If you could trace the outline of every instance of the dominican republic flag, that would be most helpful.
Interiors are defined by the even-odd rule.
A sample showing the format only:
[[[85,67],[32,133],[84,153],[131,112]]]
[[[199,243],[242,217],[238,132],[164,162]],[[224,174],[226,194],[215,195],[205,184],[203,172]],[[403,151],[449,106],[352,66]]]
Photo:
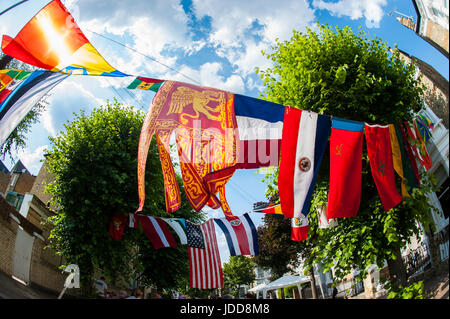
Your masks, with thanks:
[[[208,220],[208,221],[200,225],[195,225],[186,220],[186,233],[188,240],[188,245],[189,267],[190,274],[189,278],[190,288],[209,289],[219,288],[223,286],[223,275],[219,251],[218,248],[213,218]],[[196,248],[200,246],[204,248]]]
[[[166,247],[177,247],[175,240],[168,227],[165,223],[161,218],[143,215],[135,214],[134,223],[133,228],[140,228],[140,226],[149,239],[155,249],[158,249]]]
[[[390,137],[389,126],[371,125],[365,124],[365,133],[368,155],[372,174],[382,203],[385,211],[387,211],[396,206],[401,202],[402,198],[396,187],[391,142]]]
[[[68,75],[49,71],[43,71],[39,70],[34,72],[28,76],[16,86],[0,104],[0,144],[2,144],[21,121],[36,104],[59,83],[68,77]],[[10,86],[8,89],[12,89]]]
[[[228,220],[224,218],[214,220],[221,229],[225,235],[230,252],[230,256],[245,255],[256,255],[259,253],[257,233],[256,228],[248,213],[246,213],[239,217],[236,217],[232,220]]]
[[[331,124],[331,120],[329,116],[321,115],[313,112],[287,107],[285,111],[281,150],[278,185],[281,205],[281,209],[285,217],[289,218],[307,216],[310,209],[312,192],[313,192],[316,178],[326,146],[330,132]]]
[[[364,123],[337,118],[333,118],[330,142],[330,177],[327,210],[327,218],[355,217],[359,210],[361,194],[362,170],[362,157],[363,137]]]
[[[308,218],[305,216],[299,216],[301,217],[297,217],[291,218],[291,240],[296,241],[303,241],[307,239],[309,227]]]
[[[239,137],[239,150],[237,162],[237,168],[249,169],[272,166],[278,166],[283,127],[284,109],[286,108],[282,105],[242,95],[234,94],[234,105]]]

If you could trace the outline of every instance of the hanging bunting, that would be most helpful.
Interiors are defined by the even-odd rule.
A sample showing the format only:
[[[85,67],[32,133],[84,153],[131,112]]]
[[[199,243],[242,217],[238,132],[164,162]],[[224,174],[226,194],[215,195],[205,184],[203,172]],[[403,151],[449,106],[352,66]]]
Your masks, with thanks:
[[[390,137],[393,161],[393,166],[395,171],[401,180],[401,189],[402,197],[408,197],[410,196],[407,190],[407,181],[403,167],[402,154],[402,150],[398,140],[395,126],[392,124],[388,124]]]
[[[128,89],[135,89],[150,90],[156,92],[157,92],[162,84],[163,84],[164,80],[143,77],[137,76],[133,81],[127,88]]]
[[[71,15],[59,0],[53,0],[36,14],[22,29],[14,38],[4,35],[2,41],[2,50],[5,54],[24,62],[43,69],[71,74],[97,75],[110,76],[126,76],[128,75],[118,71],[108,64],[95,48],[94,48],[78,26]]]
[[[165,222],[175,231],[178,236],[180,240],[181,244],[187,244],[186,229],[186,222],[184,218],[160,218]]]
[[[330,180],[328,196],[327,213],[327,218],[355,217],[359,210],[361,194],[362,164],[362,157],[363,135],[364,123],[346,120],[345,119],[333,118],[330,142]]]
[[[9,69],[5,70],[0,70],[0,103],[2,103],[13,90],[24,80],[33,72],[31,71],[27,71],[15,69]]]
[[[231,177],[236,169],[236,137],[234,133],[236,128],[236,120],[234,114],[233,104],[234,94],[211,88],[197,86],[180,82],[166,81],[158,91],[146,116],[141,132],[138,155],[139,212],[143,208],[145,197],[144,181],[145,167],[149,145],[153,134],[162,139],[161,134],[170,136],[174,131],[180,160],[180,166],[185,192],[189,202],[196,211],[201,210],[206,204],[215,209],[221,206],[225,212],[228,208],[227,202],[218,200],[217,194]],[[174,187],[172,182],[167,181],[166,185]],[[168,158],[162,165],[170,165]],[[165,177],[170,176],[170,171]],[[173,202],[178,204],[177,199]],[[173,193],[170,189],[168,193]]]
[[[338,225],[338,219],[330,218],[332,219],[327,220],[326,207],[327,206],[322,206],[315,209],[317,210],[318,222],[319,229],[333,228],[334,227]]]
[[[414,178],[410,177],[408,180],[410,187],[420,187],[420,179],[419,172],[417,164],[416,159],[413,152],[411,144],[409,142],[408,137],[405,126],[401,123],[397,124],[393,124],[398,128],[399,135],[398,140],[402,141],[405,154],[402,153],[403,165],[405,168],[405,165],[411,167]]]
[[[133,228],[141,228],[144,232],[152,244],[154,249],[158,249],[168,247],[172,247],[176,248],[177,246],[174,238],[164,221],[161,218],[137,214],[135,214],[134,219],[134,223]]]
[[[329,136],[331,125],[330,117],[313,112],[291,108],[286,108],[283,132],[283,140],[281,152],[281,158],[278,185],[280,197],[281,208],[285,217],[290,218],[294,217],[307,216],[309,211],[312,194],[314,188],[317,175]]]
[[[430,170],[433,164],[430,156],[427,151],[425,143],[420,134],[417,125],[416,127],[416,122],[410,123],[412,122],[404,122],[404,125],[407,131],[408,136],[412,141],[411,147],[415,156],[427,171]]]
[[[428,118],[424,115],[422,114],[418,114],[414,120],[419,130],[419,132],[424,142],[426,142],[431,139],[432,135],[431,131],[434,129],[434,123]]]
[[[127,215],[119,214],[114,214],[110,222],[109,232],[111,237],[116,240],[120,241],[123,235],[128,218],[128,216]]]
[[[308,217],[301,215],[302,216],[298,217],[291,218],[291,240],[296,241],[303,241],[307,239],[308,235],[309,225],[308,221]]]
[[[225,235],[231,256],[244,255],[256,255],[259,253],[257,232],[254,224],[248,213],[246,213],[231,220],[225,218],[219,219],[213,219],[221,229]]]
[[[402,197],[398,192],[396,187],[393,162],[389,129],[389,126],[369,125],[365,123],[365,134],[367,146],[367,150],[372,174],[385,211],[387,211],[401,203]]]
[[[234,108],[238,130],[239,141],[237,169],[249,169],[272,166],[278,166],[282,136],[284,115],[284,106],[274,103],[238,94],[234,94]]]
[[[69,75],[39,70],[27,75],[26,78],[19,81],[13,87],[10,83],[10,86],[2,91],[11,90],[9,93],[0,104],[0,145],[4,142],[15,128],[35,105],[49,92],[58,84],[68,77]]]
[[[280,204],[278,205],[269,204],[268,206],[260,211],[254,211],[256,212],[260,212],[268,214],[283,215],[283,213],[281,209],[281,205]]]
[[[200,225],[194,225],[187,221],[186,222],[187,237],[188,242],[189,272],[189,284],[190,288],[207,289],[221,288],[223,285],[223,275],[222,268],[213,219],[209,219],[208,221]]]

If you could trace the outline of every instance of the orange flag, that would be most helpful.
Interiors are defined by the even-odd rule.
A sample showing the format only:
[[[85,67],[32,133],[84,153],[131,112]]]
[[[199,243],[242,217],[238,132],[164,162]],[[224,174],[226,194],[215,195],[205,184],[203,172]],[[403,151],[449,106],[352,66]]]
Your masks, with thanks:
[[[74,74],[117,76],[128,76],[118,71],[108,64],[104,59],[92,45],[75,22],[71,15],[59,0],[54,0],[38,12],[22,29],[14,38],[4,35],[2,41],[2,49],[3,53],[34,66],[53,71]]]

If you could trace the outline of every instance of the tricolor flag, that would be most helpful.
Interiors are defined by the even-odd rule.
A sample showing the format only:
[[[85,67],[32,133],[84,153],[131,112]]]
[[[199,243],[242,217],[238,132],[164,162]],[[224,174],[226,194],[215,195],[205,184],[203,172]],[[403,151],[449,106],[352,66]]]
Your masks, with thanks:
[[[35,66],[44,69],[72,74],[82,74],[112,76],[128,76],[118,71],[108,64],[95,48],[91,44],[80,29],[69,12],[59,0],[53,0],[36,14],[22,29],[14,38],[4,35],[2,41],[2,52],[21,61]]]
[[[396,206],[401,202],[402,198],[396,187],[391,144],[389,126],[369,125],[365,123],[365,134],[367,146],[367,150],[372,174],[385,211],[387,211]]]
[[[201,238],[194,236],[197,240],[195,241],[202,241],[204,248],[192,248],[191,243],[190,245],[188,226],[189,222],[186,221],[188,241],[189,268],[190,272],[189,281],[191,288],[208,289],[219,288],[223,286],[223,276],[221,262],[217,242],[213,218],[200,225],[197,225],[200,229]],[[198,242],[193,244],[197,246]]]
[[[234,94],[234,106],[239,138],[239,152],[237,162],[237,168],[250,169],[271,166],[278,166],[283,127],[284,110],[284,106],[274,103],[238,94]]]
[[[407,131],[408,136],[412,141],[411,147],[415,156],[427,171],[430,170],[433,164],[430,156],[427,151],[425,143],[422,137],[415,121],[413,123],[409,122],[404,122],[404,125]]]
[[[180,240],[181,244],[187,244],[186,229],[186,222],[184,218],[162,218],[176,233],[178,236]]]
[[[403,166],[409,166],[412,170],[414,178],[408,178],[408,182],[410,187],[416,187],[420,186],[420,177],[416,159],[413,153],[412,147],[408,139],[408,134],[404,125],[404,124],[400,123],[398,124],[394,124],[398,129],[400,135],[398,139],[402,141],[404,149],[406,155],[402,153]]]
[[[244,255],[255,255],[259,254],[257,231],[255,226],[248,213],[246,213],[231,220],[225,218],[219,219],[213,219],[221,229],[225,235],[231,256]]]
[[[137,76],[133,81],[127,88],[128,89],[134,89],[151,90],[155,92],[157,92],[161,85],[163,84],[164,80],[143,77]]]
[[[330,177],[327,210],[327,218],[355,217],[359,210],[361,194],[362,170],[362,157],[363,135],[364,123],[337,118],[333,118],[330,142]]]
[[[66,74],[57,73],[39,70],[29,74],[23,81],[18,81],[14,88],[11,85],[7,88],[12,90],[0,104],[0,144],[2,144],[21,121],[36,104],[59,83],[69,76]]]
[[[419,130],[419,132],[422,137],[422,139],[426,142],[431,139],[432,135],[431,132],[434,128],[434,125],[429,118],[422,114],[418,114],[414,120]]]
[[[299,216],[301,217],[297,217],[291,218],[291,240],[296,241],[303,241],[307,239],[308,235],[309,226],[308,219],[306,216]]]
[[[402,156],[402,151],[398,140],[395,126],[392,124],[388,124],[390,137],[393,161],[393,166],[395,171],[401,180],[401,191],[402,197],[408,197],[410,196],[408,192],[406,187],[407,181],[403,167]]]
[[[261,210],[255,211],[253,212],[260,212],[264,213],[269,214],[283,215],[283,213],[281,209],[281,205],[279,204],[277,205],[269,204],[267,207]]]
[[[141,228],[145,233],[149,239],[155,249],[158,249],[166,247],[177,247],[175,240],[169,229],[165,223],[161,218],[143,215],[135,214],[135,216],[133,228]]]
[[[33,72],[31,71],[27,71],[15,69],[9,69],[5,70],[0,70],[0,103],[2,103],[13,90],[24,80]]]
[[[331,126],[331,122],[330,117],[312,112],[293,108],[286,108],[284,122],[278,183],[281,207],[284,216],[288,218],[306,216],[310,209],[312,193],[315,185],[315,181],[326,146]]]

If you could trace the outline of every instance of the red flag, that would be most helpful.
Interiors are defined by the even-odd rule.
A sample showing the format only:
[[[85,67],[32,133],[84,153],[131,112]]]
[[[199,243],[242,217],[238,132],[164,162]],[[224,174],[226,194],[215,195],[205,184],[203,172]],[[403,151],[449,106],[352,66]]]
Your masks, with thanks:
[[[424,167],[427,171],[430,170],[433,164],[430,156],[427,151],[425,143],[415,122],[412,123],[408,122],[404,122],[408,135],[414,143],[412,147],[414,154],[419,161]]]
[[[221,262],[215,232],[214,221],[211,219],[200,226],[205,248],[205,249],[188,247],[190,276],[189,280],[191,288],[208,289],[219,288],[223,286],[223,276]],[[189,244],[189,237],[188,239],[188,246]]]
[[[401,135],[407,155],[411,164],[417,183],[420,187],[420,177],[416,160],[413,153],[412,147],[408,139],[408,136],[404,124],[401,123],[398,125]]]
[[[112,238],[118,241],[120,241],[122,237],[125,227],[127,220],[128,215],[114,214],[110,222],[109,232]]]
[[[389,126],[380,126],[376,125],[372,126],[365,124],[365,135],[367,144],[367,148],[372,174],[385,211],[389,210],[397,205],[401,202],[402,198],[396,187],[391,144],[389,130]]]
[[[356,217],[360,205],[361,189],[362,167],[362,157],[363,135],[364,123],[351,121],[342,119],[333,118],[330,142],[330,177],[329,192],[327,208],[327,219],[345,217]]]
[[[137,222],[139,222],[143,230],[151,242],[154,248],[158,249],[166,247],[177,247],[175,240],[168,227],[162,219],[157,217],[148,216],[137,214],[135,214],[136,219],[135,220],[134,228],[138,228]]]
[[[296,241],[303,241],[307,239],[309,227],[308,219],[306,216],[302,216],[299,218],[296,217],[291,219],[291,240]]]

